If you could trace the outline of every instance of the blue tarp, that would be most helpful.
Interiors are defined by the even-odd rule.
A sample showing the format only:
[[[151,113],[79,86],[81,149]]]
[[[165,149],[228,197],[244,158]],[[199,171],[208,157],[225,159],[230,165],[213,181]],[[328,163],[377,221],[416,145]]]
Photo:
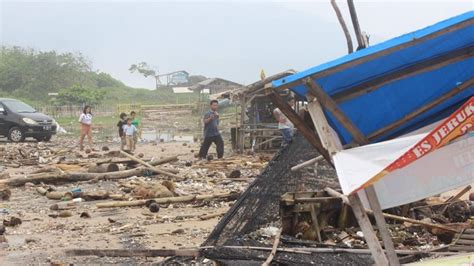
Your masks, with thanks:
[[[338,101],[338,106],[366,136],[399,120],[466,82],[474,78],[474,10],[438,23],[428,27],[358,51],[335,60],[272,82],[273,88],[278,88],[290,83],[294,85],[290,88],[297,94],[304,97],[307,93],[307,88],[302,82],[304,78],[311,77],[328,95],[332,96],[351,91],[351,87],[392,74],[396,71],[462,50],[467,54],[461,59],[457,59],[437,68],[392,81],[371,92],[345,100]],[[374,141],[381,141],[421,127],[432,122],[442,119],[451,113],[461,104],[474,94],[474,85],[469,87],[433,108],[398,127]],[[345,145],[353,140],[351,135],[330,113],[326,112],[326,117],[339,135]]]

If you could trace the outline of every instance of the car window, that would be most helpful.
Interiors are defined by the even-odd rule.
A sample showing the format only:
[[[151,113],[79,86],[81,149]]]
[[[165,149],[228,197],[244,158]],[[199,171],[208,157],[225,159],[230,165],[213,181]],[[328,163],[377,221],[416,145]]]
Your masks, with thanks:
[[[3,105],[2,104],[2,103],[0,103],[0,114],[1,116],[3,111],[4,113],[5,109]]]
[[[35,113],[36,111],[34,108],[23,102],[14,100],[10,100],[8,101],[4,101],[4,105],[6,105],[12,112],[21,113]]]

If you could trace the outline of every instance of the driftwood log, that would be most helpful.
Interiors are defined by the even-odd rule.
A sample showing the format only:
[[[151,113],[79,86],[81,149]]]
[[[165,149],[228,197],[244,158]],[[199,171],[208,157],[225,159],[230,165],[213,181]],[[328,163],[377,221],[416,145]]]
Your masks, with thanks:
[[[71,256],[88,256],[111,257],[167,257],[172,256],[191,257],[195,257],[199,256],[199,249],[195,248],[196,249],[74,249],[66,251],[66,255]]]
[[[129,158],[109,158],[111,159],[100,160],[96,162],[95,161],[95,165],[107,164],[111,163],[120,164],[136,164],[137,162]],[[154,166],[161,165],[166,163],[173,162],[178,160],[178,156],[172,156],[157,160],[144,159],[142,160],[151,163],[149,164]]]
[[[0,186],[4,185],[14,187],[22,186],[26,183],[30,182],[35,184],[42,183],[50,183],[48,184],[61,183],[87,181],[97,179],[121,179],[130,177],[135,176],[143,176],[148,169],[142,168],[133,169],[127,170],[108,173],[46,173],[30,175],[26,177],[16,177],[4,180],[0,180]]]
[[[191,257],[195,257],[199,256],[199,251],[201,250],[217,248],[248,250],[273,251],[273,247],[241,246],[205,246],[201,247],[180,249],[76,249],[66,250],[66,255],[71,256],[88,256],[111,257],[167,257],[172,256]],[[339,253],[362,254],[370,254],[370,250],[368,249],[333,248],[276,248],[276,251],[287,253],[304,254],[309,255],[315,253]],[[396,253],[402,255],[426,254],[437,255],[454,255],[460,253],[454,252],[440,252],[428,250],[396,250]]]
[[[138,158],[123,151],[120,151],[120,153],[129,158],[147,167],[151,170],[157,173],[171,177],[177,180],[183,180],[183,178],[174,174],[161,169],[157,168],[150,164]]]
[[[241,194],[239,193],[229,192],[231,193],[225,193],[202,195],[193,195],[174,197],[158,198],[154,199],[157,204],[162,204],[175,203],[196,201],[203,200],[212,200],[216,199],[223,200],[234,200]],[[96,204],[96,208],[106,208],[123,207],[144,206],[149,199],[143,199],[145,200],[123,201],[117,201],[101,203]]]
[[[88,168],[88,172],[91,173],[100,173],[115,172],[119,171],[119,167],[117,164],[113,163],[104,163],[106,164],[92,165]]]
[[[153,160],[150,162],[149,163],[150,165],[155,166],[160,165],[171,162],[178,161],[178,156],[170,156],[172,157],[168,157],[161,159],[157,160]]]

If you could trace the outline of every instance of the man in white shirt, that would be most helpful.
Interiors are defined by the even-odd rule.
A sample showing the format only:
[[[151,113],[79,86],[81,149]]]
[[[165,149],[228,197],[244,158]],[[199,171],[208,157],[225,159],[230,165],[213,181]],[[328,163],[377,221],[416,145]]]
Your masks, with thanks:
[[[280,131],[283,137],[282,146],[286,146],[287,145],[291,142],[293,135],[294,130],[294,126],[292,122],[283,114],[279,108],[276,108],[273,112],[274,117],[275,117],[278,122],[278,128]],[[294,107],[295,101],[293,97],[291,97],[287,99],[287,104],[291,106],[292,109]]]

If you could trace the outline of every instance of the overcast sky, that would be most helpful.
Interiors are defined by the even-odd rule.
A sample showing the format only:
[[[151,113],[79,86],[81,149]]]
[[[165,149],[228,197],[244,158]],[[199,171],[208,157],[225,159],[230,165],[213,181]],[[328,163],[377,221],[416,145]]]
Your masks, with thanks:
[[[186,70],[192,74],[223,78],[246,84],[256,81],[262,68],[269,75],[289,69],[302,70],[344,55],[347,50],[345,39],[329,1],[288,1],[284,2],[258,1],[115,1],[108,0],[84,1],[75,0],[63,1],[18,1],[0,0],[0,43],[4,45],[15,45],[44,50],[56,50],[62,52],[80,52],[93,62],[94,69],[107,72],[133,87],[154,88],[154,81],[128,71],[130,64],[144,61],[158,68],[160,73],[182,70]],[[474,0],[424,1],[359,1],[355,0],[361,28],[370,35],[370,43],[374,44],[474,9]],[[338,0],[339,5],[352,32],[346,0]]]

